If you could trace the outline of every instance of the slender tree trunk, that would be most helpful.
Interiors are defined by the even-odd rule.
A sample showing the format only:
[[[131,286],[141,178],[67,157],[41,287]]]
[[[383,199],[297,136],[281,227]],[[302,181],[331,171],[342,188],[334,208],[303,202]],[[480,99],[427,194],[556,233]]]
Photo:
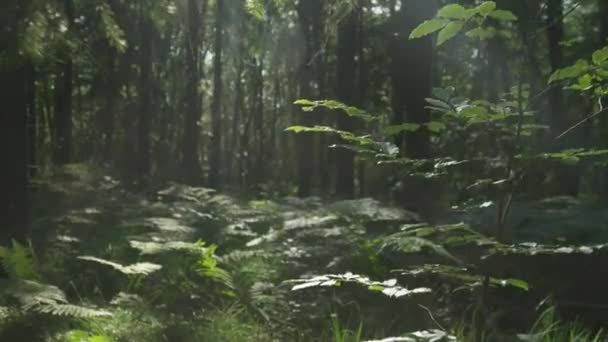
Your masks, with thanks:
[[[150,174],[151,169],[150,152],[150,140],[151,106],[152,97],[151,99],[152,63],[152,32],[153,34],[152,24],[140,12],[140,26],[141,42],[139,60],[140,73],[139,77],[138,96],[138,115],[137,138],[137,145],[138,149],[137,154],[137,182],[141,183],[146,181]]]
[[[208,183],[210,187],[219,187],[221,182],[220,173],[222,168],[221,164],[222,124],[222,107],[223,85],[222,79],[223,69],[223,63],[222,59],[223,49],[224,17],[224,0],[216,0],[215,27],[214,58],[214,83],[213,98],[211,107],[212,117],[212,134],[209,146],[209,176]]]
[[[265,138],[266,132],[264,132],[264,116],[265,112],[264,97],[264,77],[263,73],[264,65],[263,63],[264,59],[263,55],[256,64],[257,64],[255,72],[256,91],[254,95],[256,99],[255,112],[255,128],[257,139],[255,174],[253,178],[254,183],[258,183],[263,181],[266,170],[266,163],[269,162],[266,158],[265,143],[266,139]]]
[[[73,69],[72,52],[65,48],[63,54],[60,58],[60,62],[61,70],[56,80],[55,91],[55,119],[55,142],[53,158],[55,163],[60,165],[70,163],[72,158],[73,134],[72,106],[73,100]],[[73,32],[75,13],[73,0],[64,0],[63,3],[68,25],[68,33]]]
[[[187,67],[186,112],[184,123],[184,129],[182,145],[182,160],[181,165],[184,176],[184,181],[189,184],[197,184],[201,179],[201,171],[199,155],[200,133],[201,129],[199,123],[202,113],[202,98],[198,88],[201,77],[200,60],[200,53],[202,33],[204,32],[202,21],[202,15],[206,10],[207,4],[207,0],[203,2],[202,11],[196,0],[188,0],[188,31],[186,39]]]
[[[313,95],[314,68],[313,66],[315,57],[313,24],[314,18],[319,16],[322,8],[322,4],[320,0],[308,0],[306,1],[299,1],[297,7],[300,29],[305,41],[303,49],[302,57],[298,72],[299,97],[303,99],[312,99]],[[313,178],[315,170],[314,155],[314,139],[312,135],[304,133],[300,133],[296,138],[298,160],[297,177],[298,191],[300,196],[305,197],[312,194],[313,186]],[[299,123],[305,126],[310,126],[314,124],[314,117],[309,113],[301,112]]]
[[[28,78],[26,65],[0,65],[0,95],[2,106],[0,106],[0,155],[2,155],[3,164],[0,168],[0,232],[0,244],[4,244],[12,239],[24,241],[29,237],[28,161],[29,142],[28,135]]]
[[[115,123],[116,99],[118,95],[117,89],[119,89],[119,85],[117,79],[115,62],[116,54],[112,52],[110,52],[108,60],[106,73],[108,74],[106,80],[106,89],[104,89],[105,97],[105,101],[104,108],[101,112],[103,116],[100,120],[102,124],[103,136],[102,157],[103,163],[110,163],[112,158],[112,148],[114,139]]]
[[[36,69],[34,65],[30,63],[27,68],[27,75],[28,79],[27,90],[27,99],[28,131],[29,148],[28,155],[29,158],[28,162],[31,177],[35,177],[38,169],[37,154],[38,114],[36,92]]]
[[[599,44],[598,48],[602,48],[608,45],[608,2],[604,0],[598,0],[599,14],[599,23],[600,28]],[[608,115],[605,113],[599,117],[599,124],[601,143],[604,148],[608,148]],[[608,171],[603,171],[603,183],[602,192],[604,197],[608,199]],[[604,108],[608,107],[608,98],[606,97],[601,100]]]
[[[343,102],[349,105],[359,106],[359,97],[357,93],[358,88],[356,84],[357,78],[357,64],[356,59],[358,51],[358,25],[357,20],[359,17],[357,11],[352,9],[351,13],[339,23],[338,32],[336,92],[339,101]],[[348,198],[354,196],[354,172],[355,168],[354,161],[355,156],[353,151],[348,150],[337,150],[336,187],[336,192],[339,196]],[[346,131],[353,131],[353,126],[352,118],[344,113],[338,113],[338,129]]]
[[[600,46],[606,46],[608,43],[608,3],[604,0],[598,0],[599,13],[600,21]]]
[[[422,124],[430,121],[430,114],[426,107],[425,99],[430,96],[432,84],[433,43],[430,37],[414,40],[408,40],[409,33],[421,23],[434,15],[436,10],[433,1],[402,0],[402,5],[393,18],[395,27],[392,51],[392,93],[393,123],[398,124],[405,122]],[[405,206],[413,209],[424,215],[430,215],[434,194],[429,181],[409,177],[402,180],[403,187],[398,196]],[[429,158],[431,154],[430,143],[430,135],[427,128],[423,127],[415,132],[408,133],[403,137],[398,137],[397,142],[404,154],[411,158],[418,159]],[[415,198],[409,194],[418,194]]]
[[[547,4],[547,34],[549,49],[549,58],[551,70],[553,72],[563,67],[563,54],[560,44],[564,37],[564,25],[562,20],[564,7],[563,0],[549,0]],[[549,107],[551,115],[551,136],[555,137],[568,128],[568,118],[566,108],[564,101],[564,95],[560,87],[552,87],[549,91]],[[562,165],[557,165],[555,171],[557,175],[553,189],[548,195],[553,195],[566,194],[576,196],[578,192],[578,168],[572,166]]]
[[[230,155],[227,160],[227,169],[232,176],[234,165],[236,165],[235,174],[233,178],[234,181],[240,181],[240,161],[243,157],[240,152],[241,120],[241,113],[243,98],[243,86],[242,81],[244,65],[244,61],[243,58],[239,58],[236,70],[236,77],[234,80],[234,93],[235,91],[233,107],[232,130],[232,136],[230,140]]]

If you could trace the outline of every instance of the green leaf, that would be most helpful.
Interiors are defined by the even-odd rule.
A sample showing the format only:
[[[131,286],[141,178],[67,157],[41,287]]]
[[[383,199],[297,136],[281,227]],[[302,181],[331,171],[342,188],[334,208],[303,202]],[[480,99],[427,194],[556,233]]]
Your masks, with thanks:
[[[486,16],[490,13],[496,9],[496,3],[493,1],[486,1],[479,5],[476,9],[477,12],[485,16]]]
[[[434,121],[426,124],[425,124],[430,132],[435,133],[439,133],[443,130],[447,128],[445,124],[441,122]]]
[[[608,47],[605,47],[605,48],[598,50],[593,53],[592,60],[595,65],[599,65],[607,60],[608,60]]]
[[[147,262],[143,262],[125,266],[117,263],[95,257],[89,256],[79,256],[78,259],[88,261],[94,262],[112,267],[114,269],[126,275],[148,275],[161,269],[163,267],[160,265]]]
[[[452,4],[445,6],[439,10],[438,15],[439,17],[451,19],[466,19],[470,17],[470,15],[468,11],[461,5],[457,4]]]
[[[261,21],[265,20],[266,16],[264,7],[263,3],[258,0],[247,0],[245,4],[245,8],[247,12],[253,16],[255,18]]]
[[[497,32],[495,28],[491,27],[487,28],[478,27],[473,29],[466,32],[465,35],[470,38],[476,38],[482,40],[484,40],[492,38],[496,36]]]
[[[437,46],[441,45],[458,34],[463,28],[464,26],[464,22],[459,21],[455,21],[450,23],[443,28],[439,33],[437,41]]]
[[[432,19],[424,22],[414,29],[408,38],[413,39],[420,38],[433,33],[443,28],[451,22],[445,19]]]
[[[505,10],[494,10],[488,14],[488,16],[501,21],[516,21],[518,18],[511,11]]]
[[[384,131],[385,135],[390,136],[392,136],[400,134],[404,132],[414,132],[420,129],[421,125],[412,123],[402,123],[404,124],[390,126],[386,127]]]
[[[555,71],[548,81],[551,83],[568,79],[577,78],[590,70],[590,66],[588,62],[584,60],[578,60],[574,65]]]

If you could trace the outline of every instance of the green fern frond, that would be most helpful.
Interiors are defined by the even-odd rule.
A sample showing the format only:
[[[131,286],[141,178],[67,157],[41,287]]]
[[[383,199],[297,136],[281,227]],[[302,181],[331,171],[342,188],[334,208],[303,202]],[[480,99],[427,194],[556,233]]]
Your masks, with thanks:
[[[71,304],[68,301],[63,291],[57,287],[52,285],[44,284],[33,281],[17,279],[4,279],[0,281],[0,290],[3,295],[12,298],[17,301],[21,310],[25,312],[33,312],[58,316],[67,316],[71,317],[84,318],[105,316],[109,316],[112,314],[104,310]]]
[[[126,275],[142,275],[146,276],[159,270],[163,267],[157,264],[146,262],[138,263],[130,265],[125,266],[114,262],[99,258],[90,256],[79,256],[78,259],[95,262],[101,264],[109,266],[118,271]]]
[[[24,246],[14,240],[12,242],[12,248],[0,247],[0,261],[4,269],[10,278],[15,279],[37,280],[39,277],[35,269],[35,264],[33,258],[33,254],[30,247]]]
[[[234,289],[234,283],[232,275],[227,271],[219,267],[218,266],[218,258],[215,254],[217,247],[218,246],[212,245],[204,249],[199,260],[197,264],[197,270],[202,276],[210,278],[218,281],[230,289]]]

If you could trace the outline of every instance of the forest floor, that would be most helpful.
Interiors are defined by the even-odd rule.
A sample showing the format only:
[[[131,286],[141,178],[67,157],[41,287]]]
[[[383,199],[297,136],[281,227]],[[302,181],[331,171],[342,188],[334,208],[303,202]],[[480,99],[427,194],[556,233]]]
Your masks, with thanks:
[[[171,184],[139,193],[128,191],[116,181],[85,165],[72,165],[35,184],[33,251],[38,282],[62,288],[69,302],[94,311],[75,312],[79,319],[63,318],[27,311],[27,306],[16,309],[4,302],[0,332],[0,341],[362,341],[420,331],[412,341],[452,340],[451,334],[474,302],[481,277],[467,273],[465,284],[454,285],[454,276],[461,282],[463,276],[450,268],[491,241],[477,232],[473,233],[460,221],[482,227],[493,219],[487,204],[453,209],[445,218],[447,230],[472,244],[460,243],[452,249],[427,241],[428,229],[407,237],[399,234],[428,226],[414,213],[370,199],[327,201],[316,198],[277,197],[252,201],[207,189]],[[605,310],[588,305],[590,294],[595,304],[605,303],[600,288],[606,272],[602,268],[604,246],[597,243],[608,240],[608,209],[565,198],[514,204],[511,225],[517,240],[563,244],[558,248],[530,244],[512,245],[512,250],[526,248],[525,252],[506,258],[503,253],[477,264],[478,271],[490,268],[506,280],[483,299],[487,329],[501,329],[500,335],[528,331],[539,314],[534,307],[553,290],[564,295],[558,299],[577,307],[574,316],[590,310]],[[416,271],[424,276],[394,272],[415,265],[424,265]],[[429,265],[443,266],[428,273]],[[451,280],[434,276],[442,272]],[[573,299],[571,293],[584,293]],[[581,271],[581,262],[589,268]],[[575,286],[571,278],[579,278]],[[288,281],[303,278],[308,281]]]

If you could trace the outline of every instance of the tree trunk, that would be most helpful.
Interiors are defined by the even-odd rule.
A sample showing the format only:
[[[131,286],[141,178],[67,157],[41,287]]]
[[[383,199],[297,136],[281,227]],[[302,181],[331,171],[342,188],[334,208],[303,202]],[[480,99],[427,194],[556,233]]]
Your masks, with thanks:
[[[301,33],[305,41],[302,53],[298,74],[299,97],[302,99],[312,99],[313,95],[314,67],[313,68],[315,55],[314,46],[314,18],[320,16],[322,9],[322,2],[319,0],[298,1],[297,10],[299,23]],[[298,191],[300,196],[305,197],[312,194],[313,186],[313,178],[315,170],[314,165],[314,142],[315,140],[311,134],[299,133],[296,139],[298,159],[297,177]],[[314,125],[314,120],[312,115],[301,111],[299,116],[301,125],[308,126]]]
[[[356,84],[357,78],[357,64],[356,59],[358,51],[358,25],[357,21],[359,16],[356,10],[352,10],[340,23],[338,28],[337,63],[336,92],[339,101],[354,106],[359,106],[358,88]],[[354,161],[355,155],[353,151],[345,150],[337,150],[336,181],[336,192],[338,196],[349,198],[354,196],[354,172],[355,168]],[[340,130],[349,131],[353,131],[353,125],[352,118],[344,113],[339,113],[337,125]]]
[[[0,154],[3,160],[3,164],[0,168],[0,218],[0,244],[4,244],[13,239],[25,242],[29,236],[28,162],[28,152],[29,148],[28,131],[28,79],[27,70],[24,65],[0,65],[0,94],[2,105],[0,109]]]
[[[562,19],[563,11],[563,0],[549,0],[547,7],[547,20],[548,30],[547,28],[549,51],[549,58],[552,73],[563,66],[562,58],[562,50],[560,44],[564,37],[564,27]],[[549,95],[549,100],[551,115],[552,136],[557,136],[567,128],[566,113],[562,112],[564,108],[563,95],[562,91],[560,87],[551,87]]]
[[[144,17],[143,13],[140,13],[140,35],[141,40],[139,60],[140,73],[139,77],[138,96],[138,104],[137,149],[137,162],[136,169],[137,183],[144,184],[151,172],[150,149],[150,140],[151,104],[152,99],[151,95],[152,66],[152,37],[153,31],[152,24],[149,19]]]
[[[211,188],[216,188],[220,185],[221,181],[220,177],[221,167],[222,119],[222,107],[223,85],[222,81],[223,67],[222,61],[223,45],[224,21],[224,0],[216,0],[215,27],[214,58],[214,83],[213,98],[211,107],[212,117],[212,134],[209,146],[209,176],[208,183]]]
[[[31,177],[35,177],[38,169],[37,152],[38,117],[36,90],[36,69],[34,65],[30,63],[27,67],[27,113],[28,117],[27,121],[29,146],[28,155],[28,166],[30,171],[29,173]]]
[[[71,53],[68,47],[63,47],[60,60],[61,70],[57,77],[55,88],[55,116],[54,120],[55,126],[55,142],[53,158],[55,163],[61,165],[66,164],[71,162],[72,154],[73,138],[72,134],[73,126],[72,118],[73,72],[73,63]],[[68,33],[73,32],[74,19],[75,17],[73,0],[64,0],[64,7],[68,28]]]
[[[604,0],[598,0],[600,30],[599,43],[598,48],[602,48],[608,45],[608,3]],[[601,145],[605,148],[608,148],[608,115],[605,113],[599,116],[599,125],[601,141]],[[603,171],[603,180],[602,195],[606,198],[608,198],[608,171]],[[605,109],[608,105],[608,98],[604,97],[601,101]]]
[[[598,0],[599,13],[600,21],[600,46],[606,46],[608,43],[608,3],[604,0]]]
[[[193,185],[201,181],[201,171],[199,155],[200,132],[201,130],[199,123],[202,113],[202,98],[198,88],[201,77],[200,60],[200,53],[202,33],[204,30],[202,23],[202,14],[206,13],[207,0],[203,2],[202,12],[197,0],[188,0],[188,30],[186,40],[186,53],[187,75],[186,98],[186,113],[184,121],[184,129],[182,145],[182,158],[181,165],[185,183]]]
[[[413,40],[408,39],[410,32],[425,20],[432,17],[435,13],[434,1],[402,0],[402,5],[393,18],[395,27],[392,51],[392,92],[393,124],[399,124],[405,122],[422,124],[430,121],[430,114],[426,107],[425,99],[430,96],[432,84],[433,41],[430,37]],[[397,196],[404,206],[413,209],[426,216],[430,213],[434,195],[429,181],[416,178],[408,177],[402,180],[403,187]],[[423,127],[418,130],[397,138],[397,143],[404,154],[413,159],[429,158],[431,154],[430,145],[430,135],[427,128]],[[417,194],[415,199],[411,194]]]
[[[227,161],[228,168],[229,172],[232,172],[233,164],[236,164],[236,174],[234,179],[239,184],[241,184],[240,163],[244,157],[241,153],[240,139],[241,135],[241,114],[243,99],[243,86],[242,81],[244,66],[243,58],[240,58],[238,63],[234,87],[235,91],[233,109],[232,132],[231,145],[230,149],[231,153]],[[236,159],[236,163],[232,163],[235,161]]]

